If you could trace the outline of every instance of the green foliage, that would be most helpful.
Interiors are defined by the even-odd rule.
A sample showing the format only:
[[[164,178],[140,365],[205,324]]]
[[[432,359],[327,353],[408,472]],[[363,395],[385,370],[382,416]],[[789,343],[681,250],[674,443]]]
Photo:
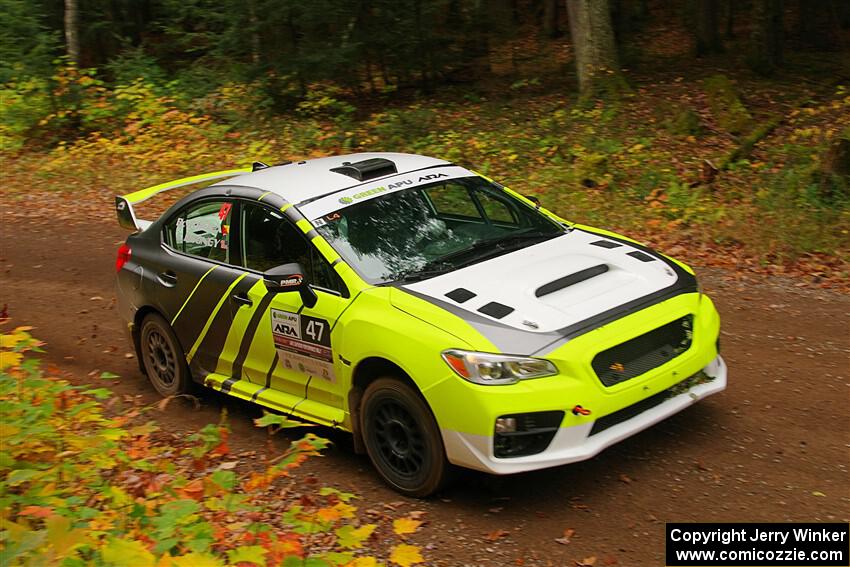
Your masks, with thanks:
[[[742,102],[734,86],[726,75],[715,75],[703,81],[712,112],[719,125],[725,130],[733,134],[742,134],[748,132],[753,127],[753,119],[749,112]]]
[[[50,112],[52,107],[47,82],[43,79],[33,77],[0,85],[0,151],[15,151],[21,149],[38,128],[41,122]]]
[[[41,343],[31,337],[26,326],[0,336],[0,439],[0,563],[5,566],[42,565],[137,567],[219,567],[226,565],[328,565],[376,566],[375,556],[366,554],[377,551],[404,566],[423,561],[416,546],[371,538],[377,529],[402,536],[402,532],[387,518],[385,526],[357,521],[354,495],[328,487],[301,488],[298,502],[284,500],[294,482],[289,475],[311,455],[316,455],[328,443],[310,434],[292,444],[287,450],[257,466],[243,467],[227,446],[229,431],[226,421],[209,425],[186,440],[159,430],[153,423],[139,423],[150,409],[136,406],[123,408],[116,397],[105,406],[99,401],[112,396],[108,390],[87,390],[50,375],[27,353],[38,350]],[[286,426],[287,421],[267,416],[258,421],[267,425]]]
[[[671,108],[665,108],[664,111],[673,115],[663,121],[664,127],[672,134],[682,136],[697,136],[701,134],[703,130],[699,115],[691,108],[687,106],[682,105]]]
[[[14,80],[26,82],[30,78],[46,78],[50,73],[52,60],[59,45],[59,30],[49,30],[45,25],[38,10],[34,10],[33,2],[29,0],[0,0],[0,38],[0,84]]]

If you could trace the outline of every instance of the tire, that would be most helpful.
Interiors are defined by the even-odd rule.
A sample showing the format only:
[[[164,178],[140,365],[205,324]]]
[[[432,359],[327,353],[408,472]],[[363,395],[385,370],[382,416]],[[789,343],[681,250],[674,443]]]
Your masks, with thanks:
[[[395,490],[407,496],[420,498],[429,496],[438,491],[447,479],[450,466],[447,460],[439,429],[429,408],[416,391],[399,379],[384,377],[374,381],[367,387],[361,402],[361,428],[368,455],[381,476]]]
[[[192,385],[184,353],[176,336],[167,321],[158,314],[152,313],[145,317],[141,325],[139,354],[144,366],[147,376],[158,393],[165,397],[189,393]]]

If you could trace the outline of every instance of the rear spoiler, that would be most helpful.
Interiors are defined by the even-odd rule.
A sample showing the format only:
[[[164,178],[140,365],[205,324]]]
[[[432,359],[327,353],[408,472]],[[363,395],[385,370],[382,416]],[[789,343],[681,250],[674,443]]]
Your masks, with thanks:
[[[162,192],[180,187],[226,177],[231,177],[254,171],[259,169],[256,164],[250,167],[226,170],[183,178],[146,188],[123,196],[116,196],[115,204],[119,225],[130,230],[141,230],[147,227],[150,223],[146,221],[137,219],[133,206]]]

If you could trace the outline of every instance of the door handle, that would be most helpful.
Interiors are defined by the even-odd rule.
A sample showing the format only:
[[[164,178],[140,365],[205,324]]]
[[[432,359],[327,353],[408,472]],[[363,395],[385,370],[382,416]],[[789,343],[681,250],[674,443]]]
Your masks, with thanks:
[[[167,287],[174,287],[177,283],[177,277],[176,273],[170,270],[168,270],[158,274],[157,277],[160,283]]]
[[[231,298],[234,302],[241,306],[247,306],[249,307],[253,305],[253,301],[243,293],[232,294]]]

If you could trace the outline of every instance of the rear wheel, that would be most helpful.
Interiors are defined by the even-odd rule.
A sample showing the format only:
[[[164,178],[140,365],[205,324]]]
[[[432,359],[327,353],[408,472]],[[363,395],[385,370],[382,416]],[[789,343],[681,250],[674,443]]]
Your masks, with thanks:
[[[159,314],[149,314],[143,321],[140,334],[140,354],[148,377],[155,389],[163,396],[172,396],[187,393],[191,387],[191,382],[184,354],[176,337],[169,324]]]
[[[414,497],[426,497],[437,491],[445,482],[449,467],[438,427],[428,407],[418,394],[407,384],[395,378],[380,378],[369,384],[363,396],[361,410],[361,428],[367,451],[374,465],[385,481],[402,494]]]

